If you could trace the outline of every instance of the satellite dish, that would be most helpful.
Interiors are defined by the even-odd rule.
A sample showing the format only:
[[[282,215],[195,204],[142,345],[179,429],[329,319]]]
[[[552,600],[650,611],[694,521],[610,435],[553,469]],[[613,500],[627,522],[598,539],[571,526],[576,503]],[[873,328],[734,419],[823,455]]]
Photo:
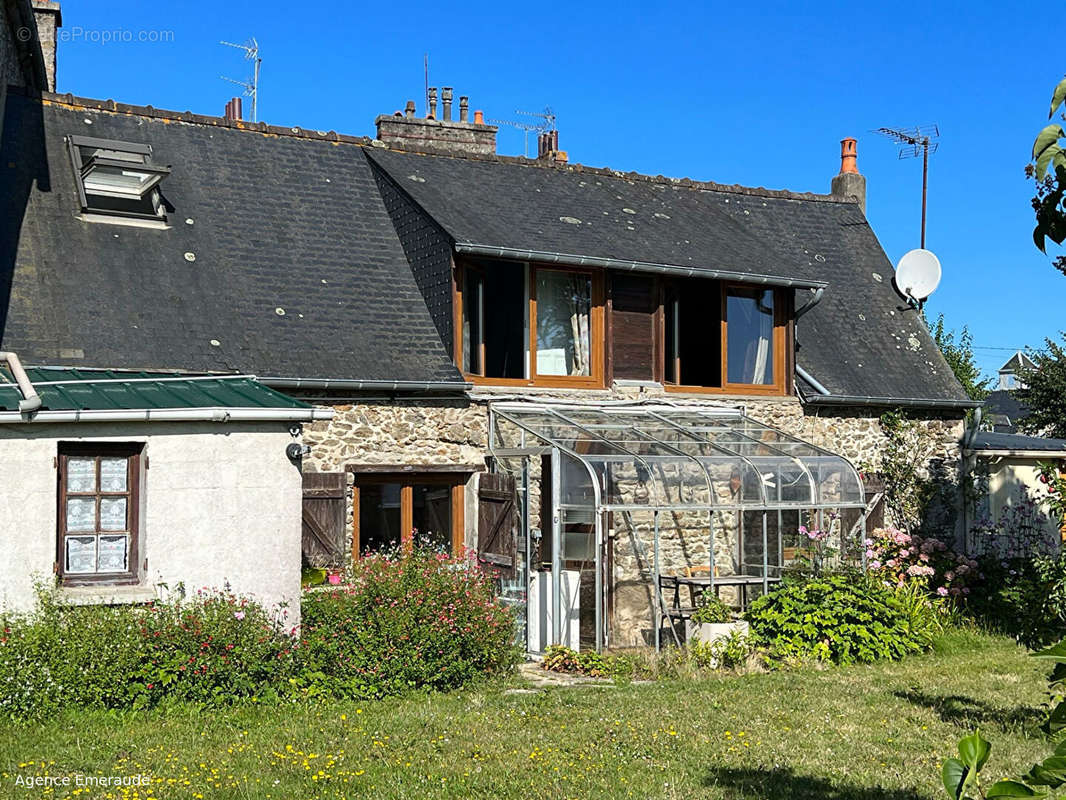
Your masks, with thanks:
[[[921,304],[935,291],[939,284],[942,272],[939,260],[935,254],[926,249],[913,249],[902,256],[895,270],[895,282],[897,290],[906,298]]]

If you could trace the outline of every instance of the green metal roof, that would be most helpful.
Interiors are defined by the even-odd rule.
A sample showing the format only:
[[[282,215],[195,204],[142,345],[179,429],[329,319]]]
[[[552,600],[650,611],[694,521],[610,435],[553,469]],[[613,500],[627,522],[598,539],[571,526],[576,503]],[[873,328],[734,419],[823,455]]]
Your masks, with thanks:
[[[221,408],[230,409],[312,409],[310,405],[266,387],[250,376],[198,376],[175,373],[122,371],[43,367],[26,367],[27,375],[44,402],[41,411],[124,410]],[[0,366],[0,411],[18,411],[22,395],[9,371]]]

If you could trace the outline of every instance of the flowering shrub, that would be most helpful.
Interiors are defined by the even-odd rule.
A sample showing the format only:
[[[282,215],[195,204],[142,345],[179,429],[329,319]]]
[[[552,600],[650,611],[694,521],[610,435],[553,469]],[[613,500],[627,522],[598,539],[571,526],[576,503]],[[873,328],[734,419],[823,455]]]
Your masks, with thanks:
[[[49,715],[64,707],[140,708],[175,699],[214,705],[274,692],[272,687],[285,681],[293,667],[292,640],[278,629],[272,616],[259,605],[228,593],[204,591],[185,603],[155,603],[142,607],[61,606],[49,592],[41,592],[37,611],[28,615],[8,615],[0,621],[0,715],[19,720]]]
[[[1013,559],[1052,555],[1058,552],[1060,543],[1059,537],[1042,507],[1048,500],[1037,500],[1025,488],[1019,488],[1018,492],[1002,510],[997,519],[993,519],[987,512],[979,514],[971,530],[975,555],[993,558],[1004,564]]]
[[[875,529],[865,541],[868,571],[889,585],[900,587],[911,581],[924,583],[930,591],[941,597],[962,598],[970,594],[971,588],[981,577],[977,561],[952,551],[939,539],[911,534],[892,528]]]
[[[474,561],[416,548],[409,553],[369,555],[354,563],[348,586],[305,594],[302,610],[303,622],[299,655],[301,674],[296,683],[306,693],[328,692],[347,697],[374,697],[423,688],[446,689],[460,686],[482,675],[511,670],[518,659],[513,613],[496,600],[492,578],[479,569]]]
[[[813,659],[841,664],[901,658],[910,653],[918,652],[928,646],[928,640],[907,616],[907,610],[892,589],[861,574],[831,574],[805,580],[785,581],[776,589],[758,598],[752,605],[747,615],[754,644],[768,647],[771,660],[789,662]]]

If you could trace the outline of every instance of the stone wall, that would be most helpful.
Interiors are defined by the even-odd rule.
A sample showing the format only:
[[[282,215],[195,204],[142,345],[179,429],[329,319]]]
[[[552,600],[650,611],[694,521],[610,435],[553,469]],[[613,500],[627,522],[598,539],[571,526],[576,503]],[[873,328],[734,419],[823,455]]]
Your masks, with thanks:
[[[876,471],[886,441],[877,419],[882,409],[805,409],[796,398],[713,398],[662,393],[647,388],[606,391],[498,391],[481,389],[462,399],[363,399],[331,403],[336,413],[332,420],[305,425],[304,440],[313,450],[303,463],[306,471],[341,471],[356,464],[423,465],[464,465],[473,471],[467,486],[466,545],[476,545],[477,471],[484,468],[488,439],[488,401],[495,399],[564,400],[571,403],[664,402],[685,406],[742,408],[750,417],[847,458],[858,467]],[[612,515],[609,536],[611,626],[614,644],[628,645],[646,642],[653,631],[652,593],[648,581],[653,550],[653,526],[650,512]],[[660,558],[665,571],[679,572],[686,567],[706,567],[710,562],[707,513],[684,511],[660,515]],[[938,442],[934,458],[956,471],[963,428],[961,416],[924,412],[914,415]],[[713,523],[716,560],[722,575],[741,570],[735,555],[738,551],[739,522],[735,513],[717,515]],[[530,506],[532,531],[540,532],[540,462],[531,464]],[[782,519],[779,533],[775,514],[767,537],[776,553],[778,535],[789,537],[802,521],[794,511]],[[635,475],[618,479],[619,491],[635,497],[646,490]],[[707,493],[706,484],[687,486],[699,476],[694,473],[670,485],[685,485],[689,501]],[[761,553],[761,523],[756,542]],[[348,526],[351,531],[351,505],[349,501]],[[505,466],[518,467],[513,460]]]
[[[25,86],[25,80],[19,62],[19,52],[16,44],[14,26],[8,15],[8,4],[0,1],[0,92],[8,85]]]

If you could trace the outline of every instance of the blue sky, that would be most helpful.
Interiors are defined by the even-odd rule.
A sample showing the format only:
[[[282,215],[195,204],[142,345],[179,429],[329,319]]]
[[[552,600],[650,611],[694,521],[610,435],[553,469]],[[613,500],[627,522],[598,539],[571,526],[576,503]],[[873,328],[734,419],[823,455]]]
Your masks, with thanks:
[[[454,87],[490,118],[516,119],[515,110],[555,110],[562,148],[582,164],[756,186],[824,192],[839,166],[839,139],[858,137],[859,167],[868,180],[868,216],[892,262],[919,243],[921,159],[898,160],[896,146],[869,132],[877,127],[938,123],[941,148],[931,159],[927,246],[941,258],[945,278],[926,308],[933,315],[943,312],[952,328],[968,325],[979,348],[1034,346],[1061,330],[1066,281],[1032,245],[1031,185],[1022,175],[1035,133],[1045,124],[1050,91],[1066,70],[1063,54],[1041,31],[1046,4],[980,2],[920,4],[841,2],[520,4],[469,2],[453,7],[438,3],[283,3],[278,0],[148,3],[143,0],[62,0],[64,27],[59,48],[58,90],[88,96],[219,115],[237,89],[218,78],[251,74],[241,53],[217,43],[258,38],[263,58],[259,119],[274,123],[373,136],[373,119],[415,98],[422,114],[423,55],[429,53],[431,85]],[[500,153],[522,154],[522,131],[503,127],[498,140]],[[981,348],[980,365],[990,373],[1011,353]]]

